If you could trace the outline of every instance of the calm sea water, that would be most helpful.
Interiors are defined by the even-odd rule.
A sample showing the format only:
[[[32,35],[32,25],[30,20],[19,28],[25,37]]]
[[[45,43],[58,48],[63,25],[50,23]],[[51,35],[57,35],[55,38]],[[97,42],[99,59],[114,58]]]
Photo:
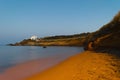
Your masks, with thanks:
[[[82,52],[83,50],[83,48],[81,47],[49,47],[45,48],[32,46],[0,46],[0,72],[2,72],[6,69],[11,67],[17,64],[23,63],[28,61],[33,60],[44,58],[52,57],[55,56],[59,56],[57,57],[62,59],[60,60],[62,60],[78,53]],[[60,56],[62,57],[59,57]]]

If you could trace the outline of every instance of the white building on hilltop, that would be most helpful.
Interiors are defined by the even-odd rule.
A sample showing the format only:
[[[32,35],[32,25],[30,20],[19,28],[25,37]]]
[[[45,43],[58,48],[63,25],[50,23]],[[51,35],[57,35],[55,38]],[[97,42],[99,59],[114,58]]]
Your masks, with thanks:
[[[35,36],[31,36],[30,39],[33,40],[37,40],[38,38],[38,37],[34,35]]]

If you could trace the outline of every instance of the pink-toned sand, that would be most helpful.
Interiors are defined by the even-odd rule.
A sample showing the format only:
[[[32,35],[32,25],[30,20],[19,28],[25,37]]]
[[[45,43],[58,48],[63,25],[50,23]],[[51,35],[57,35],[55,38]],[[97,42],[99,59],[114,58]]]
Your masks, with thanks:
[[[20,80],[27,77],[39,72],[43,71],[48,68],[49,68],[54,65],[61,61],[60,56],[59,58],[57,57],[51,57],[42,59],[36,60],[34,60],[27,62],[19,64],[6,70],[5,72],[1,73],[0,74],[0,80]]]
[[[74,56],[64,61],[56,66],[53,67],[45,71],[41,72],[38,73],[28,77],[22,80],[120,80],[120,59],[115,56],[105,53],[98,53],[87,51],[85,52],[84,52],[80,54]]]

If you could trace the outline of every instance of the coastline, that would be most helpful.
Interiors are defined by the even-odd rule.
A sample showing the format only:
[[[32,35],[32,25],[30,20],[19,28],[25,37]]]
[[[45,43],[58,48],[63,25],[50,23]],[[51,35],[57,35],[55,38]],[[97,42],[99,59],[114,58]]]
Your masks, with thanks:
[[[14,52],[10,52],[12,50],[13,51],[15,50],[16,52],[19,51],[17,54],[15,52],[14,54],[18,55],[17,56],[16,58],[16,55],[14,59],[14,57],[10,58],[14,61],[10,61],[9,63],[17,63],[13,65],[3,69],[2,68],[1,66],[0,68],[2,71],[0,73],[0,80],[22,80],[20,79],[25,78],[31,76],[35,74],[43,71],[47,69],[56,65],[65,60],[71,56],[83,51],[83,48],[79,47],[60,47],[62,46],[58,47],[49,47],[46,49],[41,48],[37,47],[19,47],[21,48],[17,47],[10,47],[10,50],[9,52],[9,48],[8,46],[6,47],[7,46],[3,47],[2,46],[3,51],[6,51],[7,54],[14,55],[9,53],[13,53]],[[26,55],[31,57],[32,56],[33,56],[33,59],[29,60],[30,59],[25,59],[27,58]],[[43,53],[42,55],[39,59],[38,57],[36,58],[37,55],[41,55],[41,53]],[[33,52],[31,56],[31,52],[29,50],[33,50],[31,51]],[[24,50],[27,50],[27,52],[24,52]],[[1,61],[4,61],[4,59],[1,59]],[[32,55],[34,54],[35,52],[35,55]],[[23,54],[26,53],[28,54]],[[38,50],[42,50],[40,51]],[[4,52],[2,53],[4,54]],[[17,57],[18,59],[16,59]],[[43,50],[43,52],[42,51]]]
[[[54,66],[55,65],[56,65],[62,61],[64,61],[62,59],[58,58],[58,55],[57,57],[53,56],[55,57],[50,57],[46,58],[33,60],[19,64],[16,65],[7,69],[3,72],[0,73],[0,80],[20,80],[27,77],[43,71],[49,68]]]
[[[105,53],[98,53],[90,51],[86,51],[84,52],[71,57],[57,65],[45,71],[35,74],[24,79],[21,80],[120,80],[120,74],[119,76],[120,72],[120,59],[115,56],[111,54]]]

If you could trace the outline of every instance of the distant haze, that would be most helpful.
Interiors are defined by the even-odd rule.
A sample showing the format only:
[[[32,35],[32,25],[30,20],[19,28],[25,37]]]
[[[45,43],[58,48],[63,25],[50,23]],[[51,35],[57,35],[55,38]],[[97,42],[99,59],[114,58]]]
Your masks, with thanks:
[[[84,32],[92,32],[98,29],[102,26],[110,21],[114,15],[118,14],[117,13],[120,9],[120,0],[0,0],[0,44],[5,44],[10,43],[17,42],[23,39],[31,37],[33,35],[35,35],[39,37],[57,35],[65,35],[76,34]]]

